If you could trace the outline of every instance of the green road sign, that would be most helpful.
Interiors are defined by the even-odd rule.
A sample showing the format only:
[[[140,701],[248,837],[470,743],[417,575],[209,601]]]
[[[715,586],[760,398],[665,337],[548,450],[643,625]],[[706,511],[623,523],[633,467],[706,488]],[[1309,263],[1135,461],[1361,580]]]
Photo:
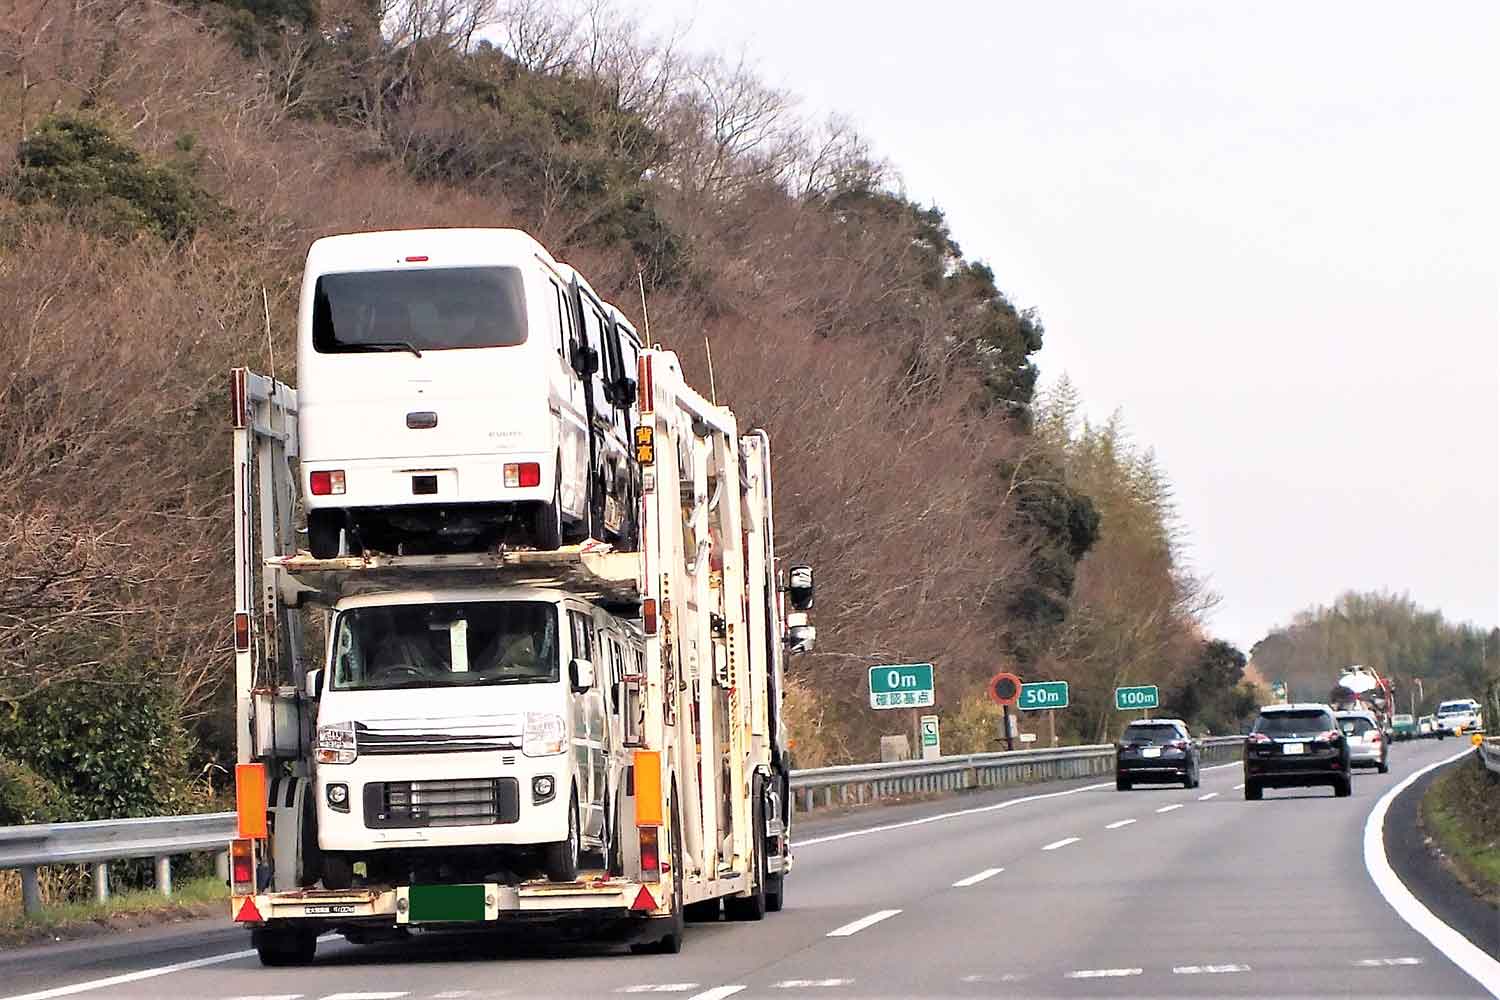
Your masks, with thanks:
[[[1154,685],[1120,687],[1115,689],[1115,706],[1117,710],[1140,710],[1157,708],[1159,703],[1158,688]]]
[[[870,706],[876,709],[885,709],[931,707],[935,704],[934,673],[932,664],[881,665],[869,668]]]
[[[1064,681],[1047,681],[1043,682],[1026,683],[1021,685],[1017,707],[1022,710],[1040,710],[1066,708],[1069,703],[1069,692],[1068,683]]]

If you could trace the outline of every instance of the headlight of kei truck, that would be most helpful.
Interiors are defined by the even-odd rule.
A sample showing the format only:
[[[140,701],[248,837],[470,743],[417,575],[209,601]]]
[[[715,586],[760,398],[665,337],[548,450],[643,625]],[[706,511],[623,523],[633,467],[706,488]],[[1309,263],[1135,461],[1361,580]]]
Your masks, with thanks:
[[[319,764],[350,764],[358,758],[357,739],[354,723],[350,722],[318,727],[316,747],[316,759]]]
[[[548,713],[526,713],[522,752],[527,756],[536,757],[558,754],[564,752],[566,741],[566,727],[562,716]]]

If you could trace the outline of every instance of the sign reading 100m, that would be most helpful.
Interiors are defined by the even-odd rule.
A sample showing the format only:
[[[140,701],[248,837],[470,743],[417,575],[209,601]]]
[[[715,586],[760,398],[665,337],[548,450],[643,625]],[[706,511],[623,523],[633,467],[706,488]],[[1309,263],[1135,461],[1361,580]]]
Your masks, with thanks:
[[[933,706],[935,702],[933,668],[932,664],[908,664],[902,665],[873,666],[869,670],[870,706],[877,709],[912,708]]]

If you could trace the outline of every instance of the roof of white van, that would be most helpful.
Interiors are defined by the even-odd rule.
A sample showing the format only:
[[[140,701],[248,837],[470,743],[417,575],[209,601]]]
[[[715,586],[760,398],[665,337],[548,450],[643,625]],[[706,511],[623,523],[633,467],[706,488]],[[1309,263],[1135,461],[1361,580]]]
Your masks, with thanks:
[[[438,267],[470,264],[497,257],[530,257],[538,254],[544,261],[553,262],[550,253],[530,235],[518,229],[468,228],[395,230],[334,235],[316,240],[309,249],[307,263],[309,270],[360,270],[406,263]]]

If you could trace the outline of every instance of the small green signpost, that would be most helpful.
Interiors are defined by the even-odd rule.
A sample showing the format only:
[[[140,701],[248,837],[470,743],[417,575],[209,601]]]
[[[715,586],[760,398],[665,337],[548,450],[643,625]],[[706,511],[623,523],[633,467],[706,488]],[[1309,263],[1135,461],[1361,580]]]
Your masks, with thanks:
[[[1154,685],[1120,687],[1115,689],[1115,708],[1124,711],[1154,709],[1158,707],[1159,701],[1158,687]]]
[[[931,663],[876,666],[869,668],[870,706],[875,709],[888,709],[929,707],[935,705],[934,673]]]
[[[1044,710],[1066,708],[1069,704],[1069,690],[1067,681],[1047,681],[1043,682],[1025,683],[1021,685],[1017,706],[1020,710]]]

